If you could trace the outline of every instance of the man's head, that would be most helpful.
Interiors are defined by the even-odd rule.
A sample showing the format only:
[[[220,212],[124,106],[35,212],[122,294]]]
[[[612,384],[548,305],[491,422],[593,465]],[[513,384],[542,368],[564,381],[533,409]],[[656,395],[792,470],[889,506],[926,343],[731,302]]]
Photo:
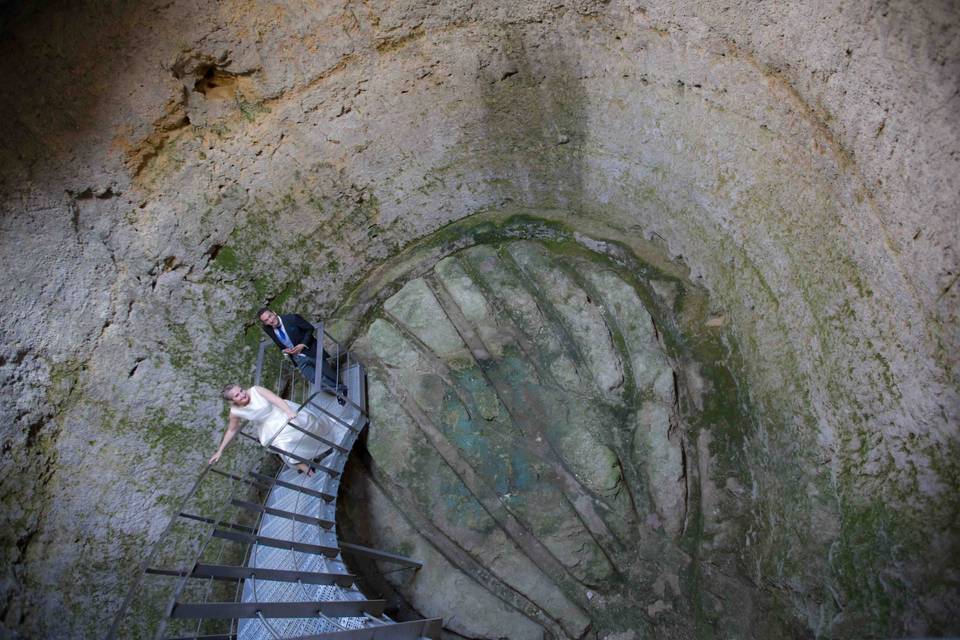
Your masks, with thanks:
[[[267,307],[264,307],[259,310],[257,315],[259,319],[265,326],[276,327],[280,324],[279,316]]]

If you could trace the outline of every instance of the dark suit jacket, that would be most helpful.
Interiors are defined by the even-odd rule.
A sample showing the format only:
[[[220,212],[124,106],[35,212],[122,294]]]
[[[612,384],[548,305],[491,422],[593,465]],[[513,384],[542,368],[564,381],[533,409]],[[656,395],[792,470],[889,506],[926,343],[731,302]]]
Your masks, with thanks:
[[[298,314],[282,314],[280,317],[285,331],[295,346],[299,344],[304,344],[306,348],[303,353],[312,359],[316,360],[317,352],[317,343],[313,334],[315,329],[312,324]],[[266,325],[261,325],[266,334],[274,341],[281,350],[288,348],[277,337],[273,328]]]

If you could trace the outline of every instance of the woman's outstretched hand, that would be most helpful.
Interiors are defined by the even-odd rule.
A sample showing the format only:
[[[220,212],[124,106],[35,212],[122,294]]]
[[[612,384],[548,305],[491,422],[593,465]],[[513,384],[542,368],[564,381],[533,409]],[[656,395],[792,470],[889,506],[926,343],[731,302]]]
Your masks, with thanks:
[[[218,451],[209,459],[208,464],[210,465],[214,464],[220,460],[222,453]]]

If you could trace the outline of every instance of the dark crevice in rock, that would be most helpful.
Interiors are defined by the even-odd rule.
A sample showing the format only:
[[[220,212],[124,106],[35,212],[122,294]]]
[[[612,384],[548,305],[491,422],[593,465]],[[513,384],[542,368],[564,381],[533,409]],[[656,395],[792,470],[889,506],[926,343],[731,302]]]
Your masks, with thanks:
[[[679,445],[681,457],[681,474],[679,479],[683,481],[684,492],[682,497],[683,501],[682,508],[682,512],[680,520],[682,524],[679,535],[685,535],[688,522],[689,502],[689,486],[687,476],[687,469],[688,465],[687,458],[687,449],[684,436],[679,436]]]
[[[538,350],[531,340],[518,326],[511,307],[485,283],[471,261],[459,255],[453,256],[464,271],[484,294],[485,299],[490,304],[497,316],[499,321],[509,325],[509,334],[516,342],[518,347],[528,361],[533,365],[541,381],[550,380],[555,388],[560,388],[560,384],[535,356]]]
[[[98,343],[102,339],[106,331],[112,324],[112,319],[108,317],[108,318],[104,320],[103,324],[101,326],[98,334],[96,340]]]
[[[99,188],[89,187],[73,195],[76,200],[84,200],[95,199],[93,198],[104,200],[119,197],[122,193],[114,190],[112,186],[108,186],[104,188]]]
[[[205,69],[201,69],[193,86],[193,91],[202,95],[215,94],[217,89],[225,90],[231,90],[235,87],[237,80],[236,74],[229,73],[219,68],[215,65],[209,65]]]
[[[80,209],[76,202],[72,200],[69,204],[71,228],[72,228],[78,244],[82,245],[81,235],[79,227],[80,215]]]
[[[32,529],[25,534],[19,537],[16,542],[16,546],[20,552],[21,559],[25,553],[27,548],[37,533],[37,529]]]
[[[28,450],[33,449],[36,444],[42,430],[47,420],[41,419],[30,423],[27,429],[27,433],[24,447]]]
[[[948,294],[960,279],[960,272],[959,274],[954,275],[950,282],[943,288],[937,299],[938,301]]]
[[[143,362],[147,359],[144,357],[136,359],[133,367],[131,369],[128,374],[128,378],[132,378],[136,372],[142,362]]]
[[[388,614],[402,620],[428,617],[422,614],[409,599],[402,588],[398,588],[388,575],[394,578],[401,572],[384,572],[378,569],[374,561],[358,556],[349,556],[344,557],[346,565],[353,574],[358,576],[359,587],[369,598],[372,594],[387,601],[389,609],[395,609]],[[349,480],[350,496],[365,503],[369,498],[368,492],[374,488],[390,498],[395,505],[401,501],[399,493],[390,491],[379,481],[383,478],[375,478],[368,452],[361,446],[356,446],[346,472]],[[338,527],[343,531],[349,530],[348,536],[351,541],[372,545],[362,516],[357,516],[351,507],[340,501],[337,508]],[[411,502],[403,511],[404,519],[434,548],[449,560],[444,550],[450,543],[449,539],[441,539],[443,532],[424,531],[417,526],[420,518],[410,517],[410,509],[417,509],[416,502]],[[401,571],[403,575],[412,578],[417,574]]]
[[[212,262],[216,260],[217,257],[224,246],[223,244],[213,244],[203,253],[208,257],[208,262]]]
[[[7,358],[2,351],[0,354],[0,366],[11,364],[15,366],[20,365],[25,359],[30,352],[30,350],[26,348],[19,348],[15,350],[14,349],[12,357]]]
[[[623,367],[625,386],[624,400],[636,412],[642,404],[634,375],[632,351],[643,347],[628,342],[627,336],[613,310],[616,300],[611,300],[609,292],[597,289],[587,276],[584,265],[575,265],[563,260],[559,260],[559,266],[570,279],[587,294],[588,304],[594,299],[598,301],[598,308],[613,339],[612,343],[615,349],[619,352]],[[672,410],[669,417],[670,425],[667,435],[669,441],[679,447],[681,456],[681,469],[680,476],[677,481],[684,481],[684,489],[681,522],[685,521],[687,512],[686,475],[686,455],[683,445],[683,429],[677,413],[676,367],[672,362],[670,368],[674,389]],[[642,486],[639,474],[634,468],[633,458],[629,456],[629,467],[634,473],[630,474],[624,473],[624,478],[634,480],[626,483],[631,499],[635,500],[633,486]],[[654,339],[663,353],[667,354],[667,349],[657,328],[655,318],[648,316]],[[614,433],[619,438],[621,430],[615,428]],[[622,452],[624,444],[620,443],[616,449]],[[621,470],[625,466],[621,460]],[[678,535],[682,535],[682,529]]]

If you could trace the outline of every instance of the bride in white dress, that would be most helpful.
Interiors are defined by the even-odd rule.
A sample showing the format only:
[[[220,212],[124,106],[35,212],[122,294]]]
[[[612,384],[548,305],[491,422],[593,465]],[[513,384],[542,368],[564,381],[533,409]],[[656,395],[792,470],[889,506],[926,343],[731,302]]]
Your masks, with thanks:
[[[332,442],[339,442],[338,425],[331,419],[303,410],[298,413],[298,406],[294,403],[283,399],[263,387],[253,386],[245,390],[235,383],[224,387],[223,397],[231,402],[229,423],[220,445],[215,454],[209,459],[209,464],[216,464],[227,446],[241,429],[241,419],[253,422],[257,429],[257,437],[263,446],[272,446],[279,450],[311,461],[326,452],[331,448],[322,442],[288,425],[289,420],[298,427]],[[310,475],[314,472],[307,464],[285,455],[281,455],[285,462]]]

